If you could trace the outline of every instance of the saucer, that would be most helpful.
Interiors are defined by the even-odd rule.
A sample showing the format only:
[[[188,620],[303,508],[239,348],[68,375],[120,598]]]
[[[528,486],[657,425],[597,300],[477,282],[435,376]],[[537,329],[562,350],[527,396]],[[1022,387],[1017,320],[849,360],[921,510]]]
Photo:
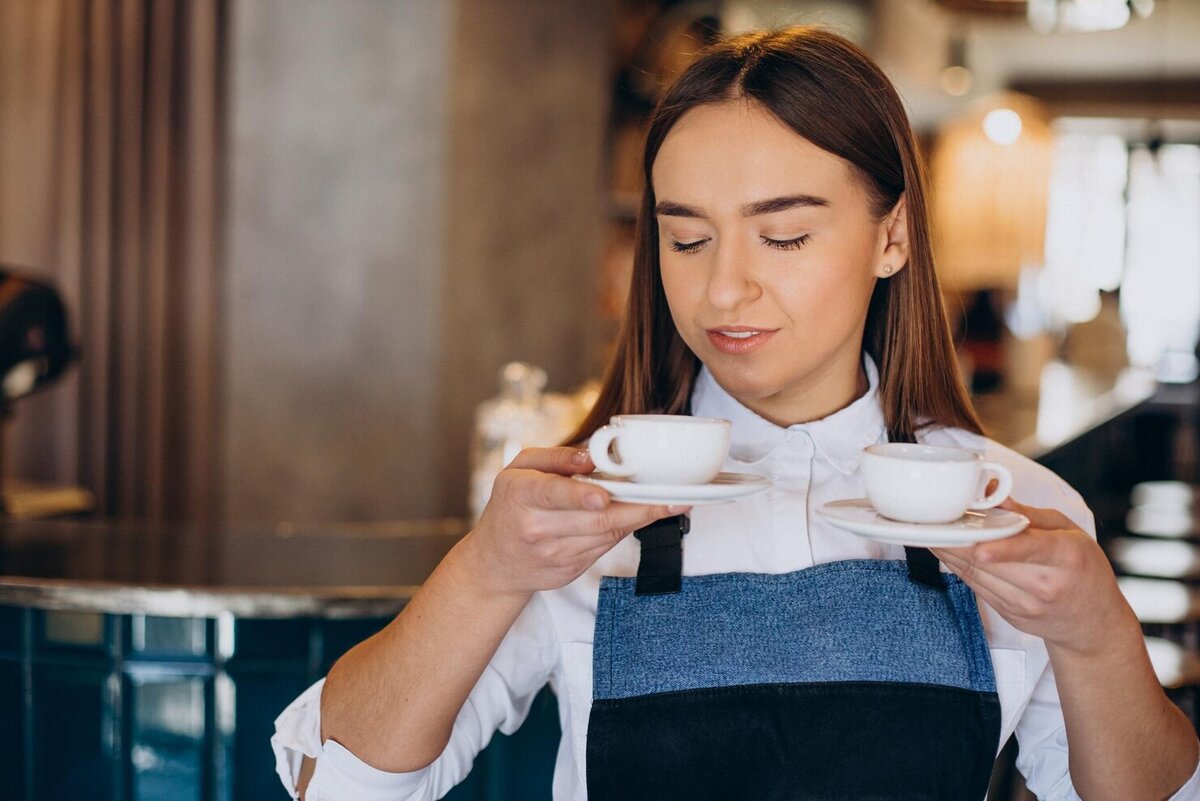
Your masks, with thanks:
[[[735,473],[719,473],[711,482],[704,484],[654,484],[633,482],[628,478],[614,476],[599,472],[588,475],[574,475],[574,479],[601,487],[610,493],[614,500],[631,503],[697,506],[726,503],[761,492],[771,486],[770,480],[763,476]]]
[[[1023,515],[1007,510],[995,508],[979,511],[968,511],[959,519],[949,523],[935,524],[906,523],[889,519],[876,512],[866,498],[835,500],[822,504],[816,511],[818,515],[834,525],[864,537],[896,544],[919,547],[950,547],[965,546],[1014,535],[1029,526],[1029,520]]]

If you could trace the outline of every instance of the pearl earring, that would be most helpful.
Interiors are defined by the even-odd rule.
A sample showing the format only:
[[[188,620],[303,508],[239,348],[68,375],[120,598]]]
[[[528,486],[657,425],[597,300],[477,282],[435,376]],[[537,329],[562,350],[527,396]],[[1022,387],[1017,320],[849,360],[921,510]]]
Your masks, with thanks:
[[[884,275],[889,275],[892,273],[893,267],[890,265],[884,265],[883,270]]]

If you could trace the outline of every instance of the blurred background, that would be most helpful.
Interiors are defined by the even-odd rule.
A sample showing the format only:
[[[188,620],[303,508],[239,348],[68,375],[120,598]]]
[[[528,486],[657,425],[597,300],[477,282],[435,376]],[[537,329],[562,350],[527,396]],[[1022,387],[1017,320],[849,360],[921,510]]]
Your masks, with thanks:
[[[83,488],[103,515],[230,521],[358,520],[456,515],[468,512],[474,408],[499,391],[500,368],[517,359],[545,370],[549,389],[571,393],[599,374],[621,313],[631,256],[641,130],[660,89],[719,33],[798,22],[823,23],[865,46],[894,78],[931,163],[941,274],[962,343],[963,365],[977,391],[1037,386],[1044,363],[1057,359],[1109,373],[1131,362],[1171,381],[1193,379],[1200,304],[1200,4],[1183,0],[1039,2],[944,0],[691,2],[268,0],[177,2],[3,0],[0,23],[0,265],[54,286],[62,297],[79,360],[41,394],[16,404],[4,430],[4,477]]]
[[[381,625],[478,513],[497,470],[523,445],[556,442],[589,406],[619,323],[631,264],[642,129],[663,87],[715,36],[794,23],[824,24],[865,47],[892,78],[907,106],[930,169],[937,257],[964,374],[992,436],[1060,472],[1093,504],[1113,563],[1130,577],[1165,680],[1195,719],[1200,573],[1197,342],[1200,331],[1200,1],[1161,0],[0,0],[0,586],[0,689],[0,708],[26,720],[12,759],[29,798],[53,798],[66,773],[39,773],[40,723],[67,685],[66,721],[86,698],[101,727],[125,721],[80,763],[113,774],[113,798],[279,797],[264,743],[273,714],[352,642]],[[40,649],[105,666],[38,684],[15,666]],[[492,757],[492,783],[461,797],[501,798],[507,757]],[[102,582],[117,595],[63,596],[63,581]],[[264,645],[239,675],[244,630]],[[179,587],[193,595],[128,595],[129,587]],[[994,798],[1021,792],[1009,774]],[[289,629],[245,628],[272,618]]]

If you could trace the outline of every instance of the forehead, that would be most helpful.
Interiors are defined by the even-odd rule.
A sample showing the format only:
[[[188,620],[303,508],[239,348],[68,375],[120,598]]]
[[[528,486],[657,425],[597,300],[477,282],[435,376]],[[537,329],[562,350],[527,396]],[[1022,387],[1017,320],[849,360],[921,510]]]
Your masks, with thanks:
[[[724,207],[802,192],[834,200],[863,195],[849,162],[812,144],[759,105],[745,100],[734,100],[700,106],[686,112],[668,133],[653,164],[652,178],[657,197],[682,202],[695,202]]]

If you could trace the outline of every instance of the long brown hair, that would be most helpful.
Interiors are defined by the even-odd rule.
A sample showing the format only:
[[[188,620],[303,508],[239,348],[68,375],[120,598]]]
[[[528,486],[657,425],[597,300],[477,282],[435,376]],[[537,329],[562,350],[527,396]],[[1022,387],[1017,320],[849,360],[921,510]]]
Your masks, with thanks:
[[[567,442],[582,443],[614,414],[686,412],[699,362],[675,330],[661,281],[652,168],[661,145],[672,127],[687,111],[704,104],[743,98],[759,104],[809,142],[849,162],[871,194],[874,215],[881,220],[905,195],[910,252],[907,267],[875,286],[865,323],[864,347],[879,367],[879,399],[891,439],[911,441],[922,426],[938,424],[982,432],[960,376],[934,266],[925,193],[924,167],[900,98],[886,76],[864,51],[840,36],[816,27],[793,27],[777,31],[749,33],[708,47],[666,92],[652,115],[646,138],[643,166],[645,185],[638,216],[636,251],[625,319],[596,404]]]

